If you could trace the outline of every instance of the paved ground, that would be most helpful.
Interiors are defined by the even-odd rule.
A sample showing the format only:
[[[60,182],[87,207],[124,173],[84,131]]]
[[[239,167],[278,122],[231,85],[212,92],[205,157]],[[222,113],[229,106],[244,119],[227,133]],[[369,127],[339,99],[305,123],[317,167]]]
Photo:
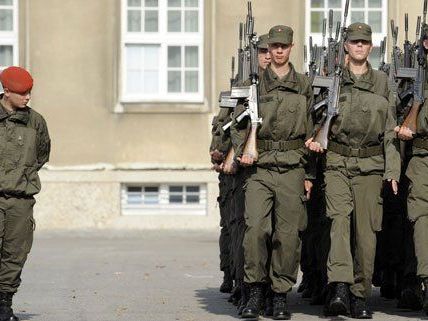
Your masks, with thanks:
[[[150,231],[127,234],[115,232],[77,233],[72,234],[50,233],[38,233],[34,243],[34,247],[23,275],[23,284],[15,299],[15,310],[21,320],[42,321],[201,321],[217,321],[236,320],[236,309],[226,302],[227,297],[217,291],[221,276],[218,270],[218,257],[217,236],[215,232],[200,233],[190,232],[156,232]],[[375,320],[428,320],[422,313],[398,311],[395,306],[394,302],[382,300],[376,291],[372,304],[376,307]],[[293,292],[290,306],[294,320],[316,320],[321,318],[321,307],[311,307]],[[347,320],[340,317],[331,320]]]

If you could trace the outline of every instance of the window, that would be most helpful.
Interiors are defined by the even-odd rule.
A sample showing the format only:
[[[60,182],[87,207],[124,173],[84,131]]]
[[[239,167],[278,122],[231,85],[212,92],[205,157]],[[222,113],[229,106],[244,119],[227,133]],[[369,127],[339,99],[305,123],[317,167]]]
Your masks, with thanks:
[[[151,185],[124,185],[122,188],[122,213],[125,215],[206,215],[206,185],[184,184],[155,184]]]
[[[372,36],[374,47],[369,59],[373,67],[377,69],[379,64],[380,43],[386,35],[388,26],[387,7],[387,0],[351,0],[347,21],[348,25],[355,22],[363,22],[369,24],[372,28],[373,33]],[[307,8],[306,12],[307,18],[306,29],[307,39],[312,36],[314,43],[321,47],[322,43],[322,27],[324,18],[328,19],[329,11],[331,8],[333,11],[333,22],[334,28],[333,32],[335,35],[336,23],[343,19],[343,11],[345,6],[346,0],[307,0]]]
[[[122,28],[122,75],[121,102],[203,102],[203,0],[122,0],[123,21]]]
[[[18,0],[0,0],[0,70],[2,70],[9,66],[14,65],[18,65]],[[0,90],[2,93],[3,89],[0,84]]]

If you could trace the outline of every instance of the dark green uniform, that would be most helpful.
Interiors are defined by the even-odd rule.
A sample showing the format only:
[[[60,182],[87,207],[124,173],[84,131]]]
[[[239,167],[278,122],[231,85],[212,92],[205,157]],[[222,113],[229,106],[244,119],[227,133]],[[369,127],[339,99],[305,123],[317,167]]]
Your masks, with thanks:
[[[389,88],[386,75],[372,69],[370,64],[366,73],[358,78],[345,68],[340,97],[339,114],[332,123],[326,162],[325,180],[326,184],[327,215],[332,219],[331,235],[331,245],[328,262],[328,275],[329,283],[340,282],[351,284],[351,292],[358,297],[364,298],[370,295],[376,244],[375,232],[381,230],[382,218],[382,181],[386,179],[394,179],[398,181],[400,176],[400,157],[394,131],[396,123],[394,100]],[[352,224],[354,231],[355,252],[352,258],[350,242]]]
[[[50,147],[50,140],[45,120],[42,116],[30,108],[19,109],[15,112],[9,114],[4,107],[0,106],[0,190],[0,239],[1,243],[0,276],[0,292],[15,293],[21,281],[20,277],[22,269],[32,246],[34,228],[33,207],[35,203],[34,195],[40,191],[41,187],[38,171],[49,159]]]
[[[312,101],[312,90],[309,81],[304,75],[298,74],[290,63],[290,72],[282,80],[268,67],[260,79],[260,98],[259,113],[263,121],[257,133],[259,156],[257,164],[247,169],[247,178],[244,186],[245,194],[245,219],[246,227],[243,245],[245,258],[245,283],[265,283],[270,275],[273,291],[277,293],[287,293],[296,281],[300,256],[300,243],[299,232],[305,229],[307,220],[304,202],[305,155],[304,140],[312,129],[308,124],[308,109]],[[241,156],[245,141],[247,122],[234,123],[231,130],[232,140],[237,156]],[[266,266],[269,256],[267,243],[272,239],[272,252],[270,268]],[[236,115],[240,114],[242,106],[238,106]]]

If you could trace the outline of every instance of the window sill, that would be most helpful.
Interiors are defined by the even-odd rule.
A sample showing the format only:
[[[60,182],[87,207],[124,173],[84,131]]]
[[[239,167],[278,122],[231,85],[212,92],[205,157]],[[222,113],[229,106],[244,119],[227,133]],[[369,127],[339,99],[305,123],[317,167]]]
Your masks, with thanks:
[[[116,105],[114,109],[114,113],[122,114],[127,113],[142,113],[163,114],[186,113],[208,113],[210,112],[207,101],[203,102],[196,103],[182,102],[173,102],[169,103],[165,102],[121,102]]]

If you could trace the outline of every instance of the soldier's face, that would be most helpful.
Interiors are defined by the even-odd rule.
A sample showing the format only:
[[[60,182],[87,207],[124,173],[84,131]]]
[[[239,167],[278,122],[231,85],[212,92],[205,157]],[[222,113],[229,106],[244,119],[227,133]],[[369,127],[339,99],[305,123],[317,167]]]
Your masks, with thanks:
[[[269,45],[269,52],[271,57],[271,61],[277,65],[283,65],[287,63],[288,63],[292,47],[295,45],[293,44],[287,44],[289,45],[278,43],[274,43]]]
[[[12,107],[17,108],[25,108],[31,98],[31,91],[21,94],[12,92],[6,88],[5,87],[4,92],[5,96],[7,97]]]
[[[354,61],[361,62],[366,61],[373,48],[372,44],[370,41],[362,40],[350,40],[345,43],[345,48],[349,55],[349,59]]]
[[[259,65],[262,69],[266,69],[267,65],[270,63],[271,59],[268,49],[258,49],[258,59]]]

